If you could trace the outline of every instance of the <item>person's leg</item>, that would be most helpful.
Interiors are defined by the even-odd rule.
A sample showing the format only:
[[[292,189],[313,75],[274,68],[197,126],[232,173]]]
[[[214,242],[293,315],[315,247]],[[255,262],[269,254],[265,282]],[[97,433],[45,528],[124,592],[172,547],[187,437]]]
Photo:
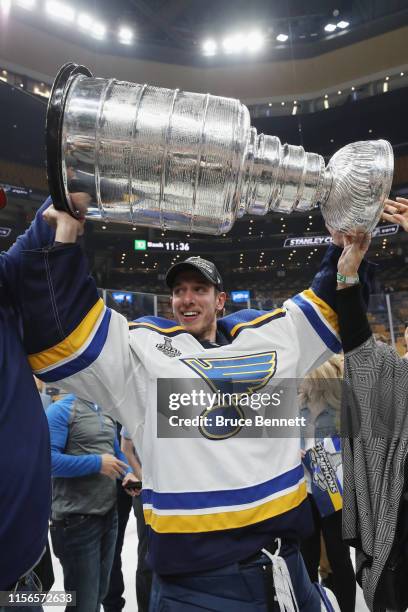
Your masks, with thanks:
[[[356,580],[348,546],[342,541],[342,512],[338,511],[322,519],[322,529],[328,557],[333,574],[333,591],[337,599],[342,612],[348,612],[355,609],[356,589]]]
[[[248,563],[236,563],[212,571],[168,578],[164,576],[154,575],[149,612],[193,612],[198,609],[206,609],[218,612],[280,612],[280,604],[274,598],[274,587],[272,566],[269,556],[259,555],[256,560]],[[299,610],[303,612],[321,612],[321,598],[315,586],[311,583],[298,548],[293,544],[290,549],[283,547],[282,554],[287,564]]]
[[[312,496],[308,495],[312,512],[314,531],[311,536],[301,541],[301,552],[307,571],[312,582],[318,582],[319,577],[318,572],[320,557],[320,517],[316,505],[313,500]]]
[[[98,612],[98,602],[100,566],[100,544],[102,520],[96,516],[82,516],[71,517],[66,525],[59,522],[51,524],[50,531],[54,553],[60,560],[63,570],[65,591],[76,591],[76,604],[75,611],[80,612]],[[70,612],[73,608],[66,607],[66,611]]]
[[[150,600],[149,612],[195,612],[199,610],[210,610],[214,612],[274,612],[276,607],[269,608],[265,595],[264,573],[261,567],[242,570],[237,563],[215,570],[194,575],[171,577],[154,575]]]
[[[118,520],[116,507],[116,503],[114,507],[103,518],[103,526],[101,536],[100,549],[101,547],[100,568],[99,593],[98,601],[100,605],[106,596],[109,587],[110,575],[115,552],[118,528]]]
[[[12,590],[15,598],[14,600],[17,604],[18,600],[16,596],[26,594],[32,594],[34,595],[42,591],[42,585],[34,571],[32,571],[19,580]],[[18,606],[18,610],[22,612],[43,612],[43,608],[42,605],[36,604],[25,606]],[[8,612],[12,609],[9,605],[4,607],[0,604],[0,612]]]
[[[138,541],[138,562],[136,574],[136,594],[138,606],[138,612],[148,612],[150,596],[152,585],[152,572],[146,562],[146,558],[148,546],[148,530],[144,518],[141,494],[133,498],[133,505],[137,523]]]
[[[285,558],[291,579],[299,610],[303,612],[321,612],[321,599],[318,591],[312,582],[310,578],[302,557],[301,551],[295,551],[285,557]],[[275,610],[279,610],[278,606]]]
[[[121,481],[117,481],[117,502],[118,524],[118,530],[114,558],[111,571],[108,591],[106,596],[103,601],[103,605],[105,612],[119,612],[125,607],[125,600],[123,597],[124,587],[121,556],[125,532],[129,517],[130,511],[132,507],[132,499],[123,489]]]

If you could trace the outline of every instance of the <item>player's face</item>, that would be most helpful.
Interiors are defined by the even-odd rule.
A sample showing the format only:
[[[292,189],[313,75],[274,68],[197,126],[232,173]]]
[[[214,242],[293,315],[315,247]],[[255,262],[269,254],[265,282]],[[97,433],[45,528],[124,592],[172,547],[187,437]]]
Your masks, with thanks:
[[[225,293],[216,291],[215,287],[204,278],[200,273],[192,271],[186,271],[179,274],[173,287],[171,302],[175,319],[190,333],[201,340],[215,340],[217,312],[223,309],[226,297]]]

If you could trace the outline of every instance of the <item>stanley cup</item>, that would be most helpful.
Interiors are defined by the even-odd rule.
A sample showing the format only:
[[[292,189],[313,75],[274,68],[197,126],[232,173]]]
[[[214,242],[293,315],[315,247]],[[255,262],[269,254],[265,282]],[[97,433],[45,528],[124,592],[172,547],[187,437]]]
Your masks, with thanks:
[[[390,191],[393,172],[393,156],[390,144],[383,140],[352,143],[339,150],[326,166],[321,155],[307,152],[301,146],[283,145],[277,137],[260,134],[251,126],[248,109],[238,100],[95,77],[83,66],[68,64],[61,69],[54,82],[47,113],[47,168],[50,191],[56,206],[76,215],[78,202],[87,203],[90,218],[158,228],[217,235],[228,232],[237,218],[246,214],[263,215],[270,211],[281,213],[310,210],[319,204],[326,223],[338,230],[350,232],[358,227],[371,232],[379,220],[383,204]]]

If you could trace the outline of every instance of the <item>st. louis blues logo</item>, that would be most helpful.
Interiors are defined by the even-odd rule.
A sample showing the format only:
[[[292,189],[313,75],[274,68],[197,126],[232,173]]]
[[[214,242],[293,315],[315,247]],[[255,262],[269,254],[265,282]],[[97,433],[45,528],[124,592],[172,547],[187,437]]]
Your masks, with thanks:
[[[200,427],[200,431],[203,436],[210,439],[226,439],[238,434],[242,427],[233,425],[219,426],[214,423],[216,415],[222,415],[227,422],[245,417],[239,400],[244,394],[247,396],[265,387],[276,371],[277,361],[276,351],[262,353],[233,357],[193,358],[181,359],[185,364],[201,376],[214,392],[221,396],[230,395],[237,399],[226,402],[221,401],[210,408],[204,410],[201,416],[210,416],[212,424]]]

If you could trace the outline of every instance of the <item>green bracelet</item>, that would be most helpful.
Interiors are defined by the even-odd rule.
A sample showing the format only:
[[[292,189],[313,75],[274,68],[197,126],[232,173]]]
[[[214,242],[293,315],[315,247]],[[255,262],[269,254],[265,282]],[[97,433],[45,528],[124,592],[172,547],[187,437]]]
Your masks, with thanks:
[[[346,276],[338,272],[337,273],[337,282],[343,284],[354,285],[359,283],[359,277],[358,275],[350,276]]]

